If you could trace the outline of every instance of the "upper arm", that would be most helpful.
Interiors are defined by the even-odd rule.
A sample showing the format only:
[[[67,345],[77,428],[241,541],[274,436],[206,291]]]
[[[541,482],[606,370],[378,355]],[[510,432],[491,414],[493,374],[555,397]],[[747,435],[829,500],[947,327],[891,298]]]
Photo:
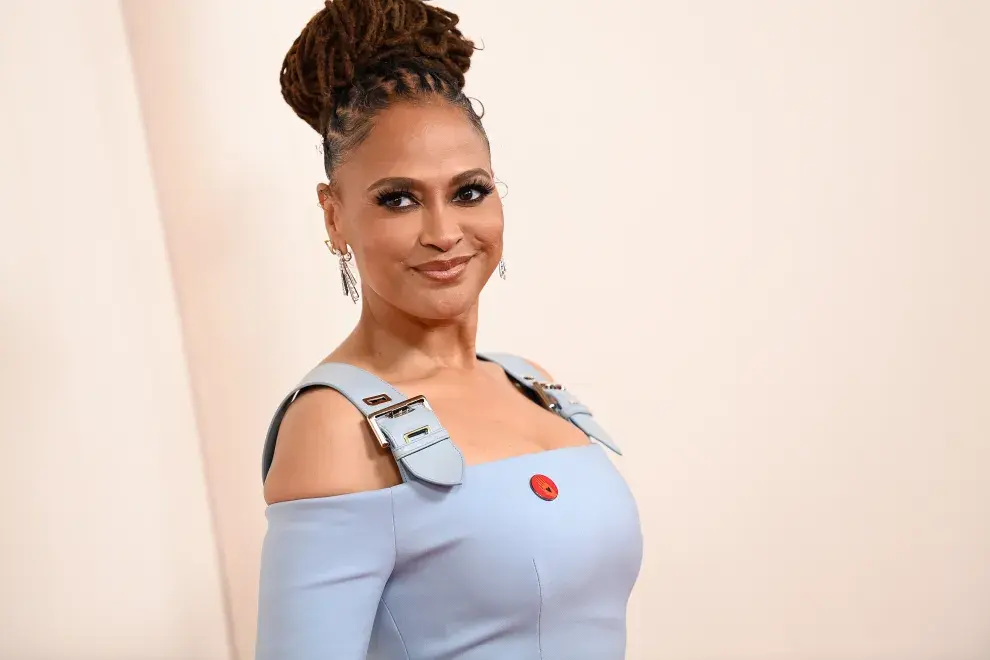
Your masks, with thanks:
[[[382,489],[402,482],[392,455],[375,441],[363,416],[345,397],[328,387],[303,391],[288,408],[279,428],[273,460],[264,485],[265,499],[270,504],[280,502]]]
[[[256,660],[365,660],[380,598],[395,565],[396,545],[391,485],[399,482],[394,462],[367,433],[365,420],[345,398],[330,389],[314,389],[301,394],[288,409],[280,427],[274,457],[265,484],[268,527],[263,543],[260,574]]]
[[[379,604],[396,562],[396,546],[392,490],[380,490],[331,497],[278,503],[270,506],[267,512],[268,529],[262,546],[255,660],[365,660]]]

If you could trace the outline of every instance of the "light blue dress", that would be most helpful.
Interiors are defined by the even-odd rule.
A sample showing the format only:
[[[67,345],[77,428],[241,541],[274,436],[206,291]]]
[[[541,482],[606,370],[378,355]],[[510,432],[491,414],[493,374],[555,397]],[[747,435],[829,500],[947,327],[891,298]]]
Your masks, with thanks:
[[[597,442],[583,446],[529,454],[462,468],[454,485],[438,485],[446,466],[441,452],[417,465],[396,452],[406,482],[389,489],[272,504],[267,509],[268,529],[263,548],[256,660],[621,660],[625,655],[627,602],[641,565],[642,541],[636,505],[627,486]],[[278,423],[298,391],[315,386],[333,387],[361,406],[366,393],[388,387],[362,371],[363,388],[338,373],[307,378],[283,403],[269,433],[264,469],[270,464]],[[596,440],[615,448],[584,407],[559,387],[551,393],[567,404],[557,408],[571,419],[584,429],[595,428]],[[495,356],[514,380],[524,385],[538,383],[527,364],[510,356]]]

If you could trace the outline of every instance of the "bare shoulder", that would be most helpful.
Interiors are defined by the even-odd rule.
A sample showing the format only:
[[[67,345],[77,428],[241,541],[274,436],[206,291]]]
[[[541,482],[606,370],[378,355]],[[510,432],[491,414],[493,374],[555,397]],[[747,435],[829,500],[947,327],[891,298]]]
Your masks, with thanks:
[[[537,372],[542,380],[549,382],[553,382],[553,378],[548,372],[548,371],[533,360],[520,356],[516,356],[524,361]],[[497,374],[503,377],[505,375],[502,367],[496,363],[492,362],[490,363],[484,363],[486,368],[493,374]]]
[[[293,500],[337,495],[388,488],[402,482],[391,454],[375,441],[362,415],[344,396],[328,388],[318,388],[302,393],[290,406],[280,426],[273,461],[264,485],[265,499],[269,504]]]
[[[542,377],[546,381],[552,382],[553,378],[546,369],[539,364],[533,360],[528,358],[524,358]]]

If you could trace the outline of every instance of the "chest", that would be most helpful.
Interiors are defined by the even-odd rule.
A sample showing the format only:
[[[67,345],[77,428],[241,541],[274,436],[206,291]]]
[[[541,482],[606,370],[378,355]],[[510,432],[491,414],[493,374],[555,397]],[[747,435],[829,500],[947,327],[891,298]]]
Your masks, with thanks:
[[[508,383],[486,383],[460,386],[456,383],[438,381],[419,384],[418,391],[426,396],[438,418],[448,431],[470,466],[500,460],[521,454],[586,445],[590,440],[573,424],[541,406],[520,390]]]
[[[548,658],[618,657],[609,653],[580,655],[588,649],[564,650],[569,641],[594,635],[594,642],[615,649],[622,645],[626,604],[642,561],[642,542],[636,505],[625,483],[598,445],[585,446],[518,457],[467,469],[464,485],[445,493],[425,487],[404,488],[395,500],[396,565],[383,597],[406,642],[427,649],[453,634],[490,641],[495,637],[519,640],[527,650],[542,647]],[[560,493],[549,502],[530,490],[529,480],[535,473],[552,477]],[[486,657],[536,657],[507,648],[503,655]]]

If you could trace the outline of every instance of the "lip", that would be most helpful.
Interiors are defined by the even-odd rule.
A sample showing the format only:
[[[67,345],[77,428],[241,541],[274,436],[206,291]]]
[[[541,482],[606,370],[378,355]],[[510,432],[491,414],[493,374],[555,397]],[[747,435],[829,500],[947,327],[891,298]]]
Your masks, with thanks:
[[[466,268],[466,265],[474,256],[466,256],[449,259],[431,261],[414,267],[415,270],[422,275],[432,280],[445,282],[453,280],[460,276]]]

